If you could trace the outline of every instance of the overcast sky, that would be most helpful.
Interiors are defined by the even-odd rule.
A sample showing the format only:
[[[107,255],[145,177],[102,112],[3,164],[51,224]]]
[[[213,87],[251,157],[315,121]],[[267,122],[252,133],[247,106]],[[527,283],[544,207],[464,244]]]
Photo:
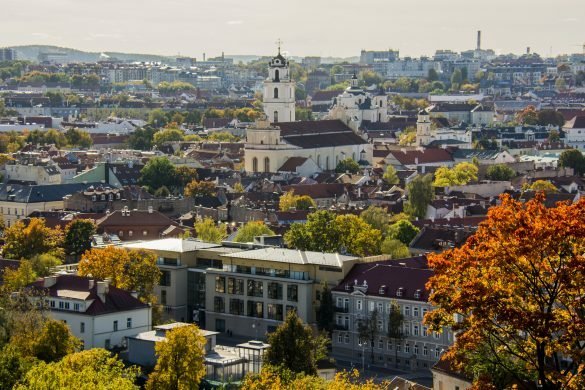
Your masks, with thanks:
[[[201,58],[203,52],[212,57],[221,53],[270,55],[275,51],[275,40],[283,39],[283,50],[294,56],[314,55],[347,57],[359,55],[360,49],[381,50],[390,48],[399,49],[402,56],[432,55],[436,49],[450,49],[458,51],[475,48],[476,30],[482,30],[482,48],[493,48],[498,53],[523,53],[528,45],[542,55],[580,52],[585,39],[585,0],[344,0],[116,0],[2,0],[0,8],[0,46],[35,44],[56,45],[90,51],[117,51],[169,55],[181,54]]]

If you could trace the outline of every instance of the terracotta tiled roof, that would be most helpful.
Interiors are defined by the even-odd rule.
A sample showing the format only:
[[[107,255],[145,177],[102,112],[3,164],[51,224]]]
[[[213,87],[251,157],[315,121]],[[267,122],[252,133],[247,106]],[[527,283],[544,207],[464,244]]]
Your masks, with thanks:
[[[399,161],[403,165],[424,164],[433,163],[450,162],[454,161],[451,153],[444,149],[438,149],[430,148],[423,151],[417,150],[399,150],[390,152],[395,159]]]
[[[309,158],[303,157],[290,157],[290,158],[286,160],[284,164],[277,170],[280,172],[295,172],[297,167],[298,167],[305,163],[308,159]]]
[[[345,185],[340,183],[332,183],[330,184],[297,185],[285,186],[283,188],[284,191],[289,191],[294,190],[295,195],[307,195],[314,199],[333,198],[341,196],[345,193]]]

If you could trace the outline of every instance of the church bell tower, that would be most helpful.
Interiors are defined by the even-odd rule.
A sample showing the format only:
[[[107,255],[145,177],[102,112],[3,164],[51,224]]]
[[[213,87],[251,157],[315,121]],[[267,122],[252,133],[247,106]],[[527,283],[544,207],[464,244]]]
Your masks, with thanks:
[[[268,77],[264,82],[263,107],[266,115],[271,123],[286,122],[291,122],[295,121],[295,82],[291,79],[290,74],[289,61],[280,53],[280,41],[278,41],[278,54],[269,61],[269,73]]]

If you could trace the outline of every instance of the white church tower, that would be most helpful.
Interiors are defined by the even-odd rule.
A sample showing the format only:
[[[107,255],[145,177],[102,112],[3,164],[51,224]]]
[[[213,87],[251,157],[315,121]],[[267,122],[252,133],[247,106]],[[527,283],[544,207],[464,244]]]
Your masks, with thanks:
[[[423,109],[419,111],[418,116],[417,122],[416,141],[416,145],[421,146],[426,146],[431,143],[432,138],[430,117],[427,111]]]
[[[279,41],[278,54],[269,63],[269,73],[268,77],[264,82],[263,107],[266,115],[271,123],[286,122],[295,122],[295,83],[290,76],[289,62],[280,54],[280,43]]]

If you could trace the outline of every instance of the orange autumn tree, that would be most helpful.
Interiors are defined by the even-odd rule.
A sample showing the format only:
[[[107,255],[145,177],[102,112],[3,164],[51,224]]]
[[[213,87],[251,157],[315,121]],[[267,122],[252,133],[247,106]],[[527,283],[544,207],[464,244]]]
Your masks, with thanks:
[[[544,207],[544,195],[541,191],[533,200],[522,204],[505,195],[501,205],[490,209],[487,219],[462,247],[429,256],[429,265],[436,271],[426,287],[432,292],[430,300],[438,309],[427,314],[425,321],[434,331],[450,325],[457,334],[455,345],[447,352],[447,357],[454,359],[459,368],[474,376],[476,388],[506,388],[514,383],[518,388],[533,389],[537,383],[544,389],[584,389],[585,364],[585,198],[574,204],[559,203],[554,209]]]
[[[129,250],[113,246],[109,246],[105,248],[94,248],[88,251],[83,254],[78,266],[78,274],[82,276],[91,276],[98,279],[104,279],[109,278],[113,286],[130,291],[136,291],[140,300],[147,303],[156,303],[156,298],[154,294],[154,288],[160,281],[161,273],[156,264],[156,257],[154,253],[145,250],[133,249]]]

